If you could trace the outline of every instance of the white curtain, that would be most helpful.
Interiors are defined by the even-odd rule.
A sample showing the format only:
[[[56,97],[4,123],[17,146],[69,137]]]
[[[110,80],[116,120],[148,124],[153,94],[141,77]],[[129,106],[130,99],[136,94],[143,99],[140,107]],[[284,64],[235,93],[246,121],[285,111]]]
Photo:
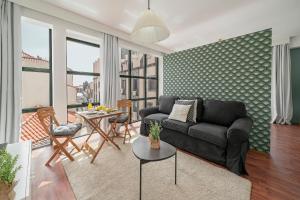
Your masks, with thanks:
[[[0,0],[0,7],[1,5],[0,15],[0,86],[0,143],[10,143],[17,142],[19,138],[20,129],[21,109],[21,24],[20,19],[21,21],[20,7],[17,5],[7,1],[8,0]]]
[[[119,69],[119,42],[117,37],[111,35],[105,34],[104,35],[104,50],[103,48],[104,56],[103,61],[104,65],[102,68],[102,72],[101,76],[103,77],[102,79],[103,103],[108,106],[111,107],[116,107],[117,105],[117,100],[119,99],[120,93]]]
[[[271,101],[272,107],[272,122],[280,124],[291,124],[291,121],[293,113],[292,97],[291,88],[291,68],[290,53],[290,49],[288,44],[284,44],[280,45],[273,46],[272,69],[272,103]]]

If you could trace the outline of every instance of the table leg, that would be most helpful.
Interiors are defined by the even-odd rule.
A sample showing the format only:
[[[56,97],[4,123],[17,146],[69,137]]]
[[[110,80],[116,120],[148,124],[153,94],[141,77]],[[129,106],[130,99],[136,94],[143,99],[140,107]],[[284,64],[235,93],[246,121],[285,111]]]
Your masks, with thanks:
[[[176,150],[175,157],[175,184],[177,184],[177,152]]]
[[[141,190],[142,186],[142,162],[140,159],[140,182],[139,195],[139,199],[141,200],[141,192],[142,188]]]
[[[109,136],[107,136],[107,135],[101,128],[97,127],[96,128],[96,129],[99,133],[107,142],[111,142],[114,146],[120,150],[120,148],[114,141],[109,138]]]
[[[96,157],[100,151],[105,142],[109,142],[113,144],[114,146],[120,150],[120,147],[111,139],[110,138],[108,134],[103,130],[102,130],[100,126],[100,121],[101,123],[102,119],[101,117],[98,122],[97,119],[89,119],[83,116],[83,117],[85,120],[93,129],[91,133],[85,141],[83,147],[82,145],[82,149],[85,145],[89,145],[87,143],[91,136],[93,132],[94,131],[98,132],[98,133],[103,139],[103,141],[101,143],[94,152],[93,159],[92,157],[91,163],[93,163]]]
[[[110,142],[117,148],[120,150],[120,148],[115,142],[111,140],[108,136],[100,127],[101,126],[98,126],[95,122],[91,120],[87,120],[87,121],[102,137],[105,141]]]
[[[93,163],[98,154],[105,142],[105,141],[104,139],[98,148],[93,156],[92,161],[91,159],[91,163]]]
[[[92,125],[92,129],[89,135],[83,144],[81,148],[82,151],[85,145],[88,141],[92,135],[95,130],[95,129]],[[102,119],[100,119],[97,124],[99,125]],[[86,119],[85,119],[86,121],[88,120]],[[89,122],[88,123],[89,125]]]

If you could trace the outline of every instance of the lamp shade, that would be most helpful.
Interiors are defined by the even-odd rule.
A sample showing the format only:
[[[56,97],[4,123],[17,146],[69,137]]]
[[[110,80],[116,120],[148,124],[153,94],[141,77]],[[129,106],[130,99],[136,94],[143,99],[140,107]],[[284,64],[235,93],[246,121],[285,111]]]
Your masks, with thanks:
[[[131,34],[132,39],[142,43],[144,43],[148,44],[157,42],[166,39],[170,34],[170,33],[168,29],[164,23],[160,18],[159,16],[149,9],[146,9],[142,14],[137,21],[133,30]]]

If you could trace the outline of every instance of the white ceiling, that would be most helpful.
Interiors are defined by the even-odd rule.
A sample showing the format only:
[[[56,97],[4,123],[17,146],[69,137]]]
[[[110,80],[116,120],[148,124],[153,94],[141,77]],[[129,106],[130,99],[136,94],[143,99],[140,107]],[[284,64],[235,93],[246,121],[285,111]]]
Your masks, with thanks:
[[[169,28],[171,33],[169,38],[159,43],[160,46],[173,50],[181,50],[217,41],[220,39],[226,39],[244,34],[269,28],[273,28],[273,36],[278,37],[293,36],[300,35],[300,0],[151,0],[151,9],[161,16]],[[127,33],[130,33],[139,15],[147,6],[147,0],[42,0],[49,3],[89,18]]]

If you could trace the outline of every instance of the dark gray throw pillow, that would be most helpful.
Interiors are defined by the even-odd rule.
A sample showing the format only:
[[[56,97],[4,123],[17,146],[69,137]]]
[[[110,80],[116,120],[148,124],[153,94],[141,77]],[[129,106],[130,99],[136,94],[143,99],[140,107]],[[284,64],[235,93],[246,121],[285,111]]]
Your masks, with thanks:
[[[194,122],[194,112],[195,100],[177,100],[176,99],[175,104],[186,105],[191,105],[190,109],[187,116],[187,121],[190,122]]]
[[[160,96],[158,100],[159,104],[159,112],[166,114],[170,115],[169,114],[171,113],[174,103],[175,105],[175,100],[179,99],[178,98],[177,96],[171,96],[164,95]]]
[[[236,101],[230,101],[210,100],[205,100],[204,105],[204,111],[202,121],[205,122],[213,123],[215,124],[229,127],[236,119],[243,117],[245,117],[247,114],[246,108],[244,103]]]

